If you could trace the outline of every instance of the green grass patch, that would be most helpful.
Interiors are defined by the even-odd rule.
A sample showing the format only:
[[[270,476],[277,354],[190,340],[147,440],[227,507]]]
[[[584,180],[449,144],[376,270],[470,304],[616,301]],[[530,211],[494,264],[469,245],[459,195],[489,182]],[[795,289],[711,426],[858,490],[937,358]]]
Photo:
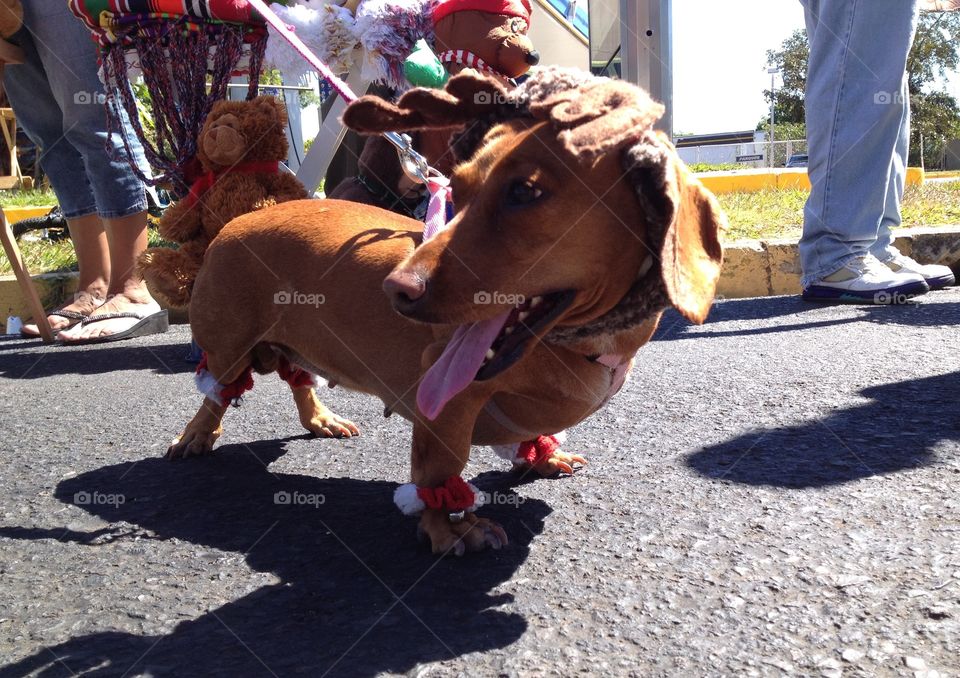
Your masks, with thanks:
[[[718,194],[717,197],[727,214],[730,226],[724,240],[731,241],[745,239],[798,239],[802,230],[803,208],[809,193],[804,190],[769,190],[751,193],[734,193]],[[906,188],[902,208],[902,227],[921,227],[960,226],[960,180],[955,182],[931,183]]]
[[[737,163],[720,163],[716,164],[704,163],[696,163],[688,164],[688,168],[694,173],[698,173],[718,171],[723,171],[740,170],[745,169],[745,166]]]
[[[32,190],[0,190],[0,207],[48,206],[54,206],[58,202],[55,195],[52,191],[43,189],[34,189]]]
[[[73,271],[77,270],[77,262],[72,242],[69,238],[54,242],[47,240],[35,240],[29,239],[39,232],[33,232],[25,235],[19,242],[21,253],[28,270],[34,275],[41,273]],[[150,228],[148,232],[149,246],[159,246],[176,247],[173,243],[163,240],[157,233],[156,229]],[[9,275],[13,273],[10,263],[4,255],[0,260],[0,275]]]

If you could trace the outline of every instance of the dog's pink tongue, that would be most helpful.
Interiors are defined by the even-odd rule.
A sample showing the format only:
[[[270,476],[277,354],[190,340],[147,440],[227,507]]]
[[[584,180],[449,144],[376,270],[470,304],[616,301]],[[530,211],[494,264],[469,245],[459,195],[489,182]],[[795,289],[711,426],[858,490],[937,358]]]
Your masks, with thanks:
[[[510,313],[509,310],[491,319],[461,326],[456,330],[440,357],[428,370],[421,381],[417,394],[417,407],[430,420],[434,420],[439,414],[448,401],[465,388],[473,381],[484,359],[486,353],[503,327]]]

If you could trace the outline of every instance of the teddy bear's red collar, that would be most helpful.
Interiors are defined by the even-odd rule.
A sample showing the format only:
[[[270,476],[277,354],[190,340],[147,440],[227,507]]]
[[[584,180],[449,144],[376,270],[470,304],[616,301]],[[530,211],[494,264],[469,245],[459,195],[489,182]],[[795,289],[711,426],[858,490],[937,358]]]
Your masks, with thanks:
[[[193,203],[197,202],[203,194],[212,187],[219,177],[225,174],[238,172],[243,173],[277,173],[279,169],[279,161],[274,160],[270,161],[252,161],[240,163],[216,172],[211,171],[201,174],[192,182],[188,195],[185,199]]]

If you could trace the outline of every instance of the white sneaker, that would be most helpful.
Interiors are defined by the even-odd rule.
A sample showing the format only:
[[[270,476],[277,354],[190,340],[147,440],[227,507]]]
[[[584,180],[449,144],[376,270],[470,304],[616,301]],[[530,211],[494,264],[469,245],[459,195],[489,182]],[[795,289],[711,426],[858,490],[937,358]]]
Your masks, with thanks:
[[[931,290],[939,289],[945,287],[954,285],[956,281],[953,273],[949,266],[933,264],[923,265],[908,256],[898,253],[898,255],[889,260],[882,262],[893,271],[898,273],[902,272],[913,273],[922,276]]]
[[[804,288],[802,298],[807,301],[883,304],[903,303],[914,296],[926,293],[929,287],[923,276],[906,270],[896,272],[887,267],[872,255],[868,254],[851,260],[839,270]]]

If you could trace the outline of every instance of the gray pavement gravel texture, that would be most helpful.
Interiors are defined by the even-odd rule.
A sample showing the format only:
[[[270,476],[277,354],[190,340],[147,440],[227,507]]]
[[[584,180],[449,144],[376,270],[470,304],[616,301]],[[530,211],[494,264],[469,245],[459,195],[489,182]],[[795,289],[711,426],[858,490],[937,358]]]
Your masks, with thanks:
[[[338,389],[321,393],[331,408],[362,426],[362,437],[344,442],[303,436],[287,389],[273,374],[261,377],[241,408],[228,411],[226,432],[214,456],[186,462],[166,462],[161,453],[199,405],[185,356],[188,328],[111,346],[47,347],[17,338],[0,342],[0,676],[562,675],[960,675],[960,361],[957,350],[960,289],[936,292],[904,307],[816,306],[788,297],[721,302],[702,328],[668,313],[655,340],[642,350],[630,382],[605,410],[571,431],[567,449],[584,453],[591,463],[574,478],[520,482],[485,448],[476,448],[466,474],[500,501],[483,511],[503,524],[513,542],[500,551],[437,560],[415,537],[415,521],[394,509],[391,491],[407,478],[410,426],[399,418],[383,419],[379,401]]]

